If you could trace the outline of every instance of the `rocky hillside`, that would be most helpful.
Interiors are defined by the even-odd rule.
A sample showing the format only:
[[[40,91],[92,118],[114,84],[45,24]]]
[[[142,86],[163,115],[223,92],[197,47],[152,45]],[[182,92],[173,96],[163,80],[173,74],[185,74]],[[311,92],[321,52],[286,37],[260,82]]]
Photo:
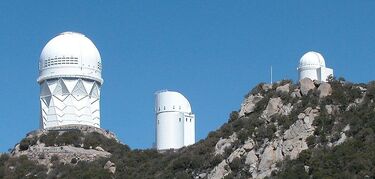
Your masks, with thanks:
[[[119,142],[113,133],[102,129],[89,126],[66,125],[64,126],[51,128],[48,130],[38,130],[30,132],[20,143],[16,145],[14,149],[11,153],[11,157],[16,157],[25,156],[29,159],[47,167],[49,169],[51,169],[53,160],[59,160],[62,164],[75,163],[82,161],[89,162],[102,158],[108,158],[112,155],[101,147],[101,140],[110,141],[115,144]]]
[[[118,142],[112,133],[95,128],[81,127],[74,129],[63,128],[50,131],[36,131],[29,134],[15,148],[10,154],[0,155],[0,178],[179,178],[299,178],[315,177],[352,178],[375,177],[375,142],[375,102],[375,83],[363,84],[354,84],[347,82],[343,79],[336,80],[332,79],[327,83],[315,83],[307,78],[296,84],[285,80],[272,85],[268,84],[259,84],[246,95],[240,110],[231,112],[228,121],[216,131],[210,132],[206,139],[200,141],[193,145],[179,150],[160,153],[152,149],[144,150],[131,150],[125,145]]]

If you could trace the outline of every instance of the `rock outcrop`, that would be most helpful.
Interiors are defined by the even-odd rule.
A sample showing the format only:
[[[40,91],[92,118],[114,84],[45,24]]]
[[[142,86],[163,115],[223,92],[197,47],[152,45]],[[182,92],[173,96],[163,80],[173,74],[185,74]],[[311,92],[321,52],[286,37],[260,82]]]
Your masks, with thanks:
[[[112,161],[107,161],[107,162],[104,167],[104,169],[108,170],[110,173],[115,174],[116,170],[116,166],[115,163],[111,162]]]
[[[320,113],[319,109],[314,109],[310,107],[304,110],[304,112],[299,114],[297,119],[280,137],[268,142],[260,148],[254,148],[254,141],[249,138],[242,147],[238,148],[231,153],[228,158],[224,160],[216,167],[212,170],[208,176],[208,178],[221,178],[227,175],[231,172],[225,166],[231,163],[236,158],[241,158],[245,157],[245,164],[249,165],[249,171],[254,178],[263,178],[270,175],[272,171],[277,170],[276,163],[286,158],[295,159],[300,152],[308,148],[306,141],[306,138],[312,135],[315,129],[312,124],[315,118]],[[232,136],[231,139],[221,139],[215,146],[222,146],[225,140],[225,146],[230,146],[229,141],[233,143],[234,141]],[[274,112],[274,109],[269,111]],[[220,152],[216,152],[218,155]]]
[[[325,105],[325,109],[329,115],[333,115],[338,113],[337,112],[339,111],[339,106],[337,105]]]
[[[290,89],[290,84],[288,83],[282,86],[278,86],[276,89],[276,93],[277,92],[289,93]]]
[[[41,141],[41,137],[47,135],[51,132],[57,132],[58,135],[61,135],[67,132],[75,131],[79,131],[82,136],[81,137],[91,133],[96,133],[104,137],[109,139],[113,139],[118,142],[119,141],[114,134],[108,131],[102,129],[89,126],[77,125],[66,125],[68,126],[63,126],[51,128],[47,130],[43,129],[34,131],[28,133],[25,139],[36,141],[34,144],[28,146],[27,149],[21,148],[21,144],[17,144],[11,153],[11,157],[18,157],[23,155],[27,156],[29,160],[37,161],[40,164],[47,166],[48,168],[52,166],[52,160],[57,160],[61,163],[73,165],[80,161],[86,161],[90,162],[100,158],[108,158],[112,155],[107,151],[105,151],[102,147],[98,146],[94,148],[90,146],[83,147],[83,144],[70,145],[66,145],[56,144],[47,146],[46,144]]]
[[[293,98],[298,98],[302,97],[300,89],[294,89],[294,90],[291,94],[290,96]]]
[[[332,89],[330,84],[325,82],[324,82],[320,84],[317,90],[318,90],[319,93],[319,97],[322,98],[328,96],[332,94]]]
[[[263,112],[262,116],[261,117],[267,120],[270,120],[270,117],[278,113],[279,113],[283,106],[283,105],[282,101],[280,97],[276,98],[271,98],[268,103],[266,108]]]
[[[224,160],[214,168],[207,176],[208,179],[216,179],[223,178],[231,172],[230,167],[229,167],[227,162],[225,161],[227,160]]]
[[[58,147],[53,146],[47,147],[42,144],[35,145],[31,146],[28,150],[23,151],[19,150],[19,144],[17,144],[16,149],[12,152],[12,156],[17,157],[24,155],[28,157],[28,159],[36,161],[40,164],[47,166],[51,163],[52,156],[56,158],[62,163],[68,164],[72,163],[75,164],[76,162],[71,161],[93,161],[97,159],[102,157],[107,158],[111,156],[110,152],[103,151],[99,151],[92,149],[86,149],[78,147],[70,146],[56,146]]]
[[[273,85],[274,84],[263,84],[262,87],[263,90],[267,92],[268,91],[272,89]]]
[[[305,108],[302,112],[295,116],[295,122],[289,126],[286,130],[277,130],[275,133],[276,137],[270,140],[265,139],[263,144],[257,144],[251,137],[247,140],[239,147],[235,149],[218,165],[211,170],[206,177],[211,178],[222,178],[231,173],[230,164],[237,158],[243,160],[246,166],[246,168],[253,178],[263,178],[269,176],[273,171],[278,170],[276,164],[286,158],[294,159],[298,157],[299,153],[308,148],[306,140],[309,136],[313,135],[315,129],[313,125],[312,126],[314,120],[320,113],[320,108],[319,106],[315,108],[309,107]],[[267,124],[271,122],[271,118],[276,115],[283,116],[290,115],[293,109],[293,104],[289,103],[283,105],[283,100],[279,97],[269,98],[268,103],[264,110],[259,117],[259,119],[267,121]],[[301,87],[293,90],[292,92],[289,91],[290,87],[288,84],[276,88],[276,91],[284,93],[290,93],[291,98],[300,98],[302,92],[302,95],[306,95],[308,91],[316,88],[313,82],[309,79],[303,79],[301,82]],[[234,133],[228,138],[221,138],[217,143],[215,147],[215,155],[223,155],[226,148],[232,148],[234,143],[238,140],[236,133]],[[249,96],[244,102],[241,109],[240,116],[248,114],[247,112],[252,111],[257,102],[258,102],[265,97],[258,95],[256,98],[260,100],[256,100],[254,95]],[[330,86],[325,83],[317,84],[322,86],[319,90],[322,98],[332,93]],[[328,106],[327,104],[326,109],[329,113],[333,113],[337,110],[335,106]],[[251,110],[245,110],[245,106],[251,104]],[[343,138],[340,142],[346,138],[344,136]]]
[[[232,147],[233,142],[237,140],[237,136],[236,133],[233,133],[228,139],[222,138],[219,140],[215,146],[215,155],[220,154],[220,155],[224,154],[226,148],[228,148]]]
[[[303,78],[305,79],[301,79],[299,82],[300,84],[300,88],[302,95],[307,95],[309,91],[315,89],[315,85],[313,81],[312,80],[308,78]]]
[[[263,96],[262,96],[258,94],[256,95],[251,95],[245,99],[243,103],[241,104],[241,108],[239,114],[240,117],[244,116],[246,114],[252,113],[254,110],[256,105],[259,101],[263,99]]]

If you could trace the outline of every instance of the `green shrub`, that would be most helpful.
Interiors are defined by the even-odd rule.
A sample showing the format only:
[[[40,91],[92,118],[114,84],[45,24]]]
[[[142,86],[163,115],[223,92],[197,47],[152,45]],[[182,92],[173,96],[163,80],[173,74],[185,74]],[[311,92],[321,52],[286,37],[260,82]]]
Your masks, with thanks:
[[[44,153],[42,153],[38,155],[38,159],[45,159],[45,157]]]
[[[82,137],[83,135],[81,131],[77,130],[72,130],[74,131],[67,131],[58,136],[57,136],[56,140],[56,144],[59,146],[68,145],[73,145],[77,147],[81,145],[82,143]]]
[[[9,158],[9,154],[0,154],[0,166],[6,165],[5,164],[5,162],[9,160],[10,156]]]
[[[102,140],[102,135],[98,133],[94,132],[95,133],[90,133],[86,135],[84,141],[83,140],[84,147],[85,149],[94,148],[100,145]]]
[[[212,167],[216,166],[224,160],[223,156],[219,154],[218,155],[214,155],[212,158],[211,156],[210,165]]]
[[[52,162],[58,161],[59,159],[60,158],[56,155],[52,155],[51,159],[49,160]]]
[[[235,174],[232,172],[230,173],[223,178],[225,179],[235,179]]]
[[[19,147],[21,151],[26,150],[31,146],[35,145],[37,142],[37,138],[35,137],[31,137],[33,138],[25,138],[20,141],[20,145]]]
[[[267,106],[268,102],[270,98],[269,97],[265,97],[263,98],[257,103],[256,104],[254,108],[254,112],[258,112],[258,114],[264,110],[265,110],[265,109]]]
[[[237,158],[239,157],[235,158],[234,158],[230,164],[229,162],[229,165],[231,169],[233,172],[238,172],[242,167],[243,169],[243,164],[241,162],[241,158]]]
[[[218,132],[218,135],[224,138],[226,138],[233,134],[233,132],[234,132],[231,124],[225,123],[225,125],[224,123]]]
[[[228,147],[224,148],[224,153],[223,157],[226,158],[230,156],[230,155],[233,151],[233,149],[231,145],[230,147]]]
[[[274,117],[277,119],[277,122],[281,128],[280,129],[282,134],[285,130],[289,129],[290,126],[298,119],[297,116],[291,114],[291,115],[286,116],[284,115],[279,115]]]
[[[230,114],[229,120],[228,121],[229,123],[234,121],[238,119],[239,115],[238,111],[232,111]]]
[[[274,132],[275,133],[277,129],[276,130],[276,126],[272,123],[268,125],[263,125],[258,128],[255,135],[256,135],[255,141],[256,140],[258,142],[262,142],[263,140],[267,138],[267,139],[271,140],[275,136]]]
[[[179,171],[181,172],[177,172],[175,175],[175,178],[180,179],[191,179],[191,176],[185,172],[183,171]]]
[[[242,129],[244,125],[245,121],[244,123],[244,120],[240,119],[235,121],[231,123],[230,123],[232,132],[236,132]]]
[[[248,141],[249,136],[250,136],[248,132],[248,130],[244,129],[242,130],[237,133],[237,137],[241,144],[243,144],[247,139]]]
[[[245,94],[245,98],[249,97],[251,95],[258,94],[258,93],[262,94],[266,93],[265,92],[262,87],[265,83],[261,83],[259,84],[252,89],[246,96]]]
[[[71,161],[72,164],[76,164],[78,162],[77,158],[72,158]]]
[[[55,131],[50,131],[46,134],[41,135],[40,140],[40,142],[45,143],[46,146],[54,146],[56,143],[56,139],[59,134],[59,132]]]
[[[306,142],[309,148],[313,147],[315,144],[315,137],[316,136],[312,135],[306,138]]]
[[[46,178],[46,174],[47,170],[45,166],[39,165],[34,161],[28,160],[27,156],[23,155],[22,156],[9,158],[6,163],[7,163],[7,166],[12,166],[15,168],[11,169],[8,167],[4,167],[4,171],[5,170],[3,174],[0,171],[0,175],[6,175],[4,176],[7,176],[3,178],[25,178],[25,176],[30,176],[26,178]]]

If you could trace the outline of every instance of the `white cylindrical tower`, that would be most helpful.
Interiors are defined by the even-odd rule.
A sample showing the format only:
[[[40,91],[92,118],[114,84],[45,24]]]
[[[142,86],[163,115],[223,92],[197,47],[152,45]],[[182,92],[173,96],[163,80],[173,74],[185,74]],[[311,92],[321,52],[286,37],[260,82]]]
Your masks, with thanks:
[[[51,39],[45,46],[42,51],[39,63],[39,76],[37,80],[41,87],[40,96],[41,114],[40,123],[40,127],[44,129],[57,126],[73,124],[88,125],[96,127],[100,127],[100,90],[103,80],[101,76],[102,67],[100,54],[93,42],[82,34],[74,32],[64,32]]]
[[[319,69],[321,68],[325,68],[325,61],[323,57],[320,53],[312,51],[305,53],[301,58],[299,63],[299,67],[297,69],[299,73],[299,80],[306,78],[310,78],[312,80],[321,80],[320,78]]]
[[[192,112],[190,104],[188,100],[181,94],[177,92],[171,91],[161,91],[156,93],[155,109],[156,117],[156,146],[157,150],[177,149],[185,146],[190,145],[195,143],[195,116]]]
[[[195,115],[191,113],[189,115],[189,113],[184,115],[185,119],[184,124],[184,146],[186,146],[191,145],[195,143]]]

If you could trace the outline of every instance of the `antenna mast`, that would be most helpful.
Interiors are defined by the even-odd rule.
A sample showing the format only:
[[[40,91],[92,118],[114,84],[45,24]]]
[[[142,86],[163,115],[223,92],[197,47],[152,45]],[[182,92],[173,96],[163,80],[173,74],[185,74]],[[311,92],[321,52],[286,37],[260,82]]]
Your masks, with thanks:
[[[271,84],[273,84],[273,69],[271,64],[270,70],[270,74]]]

